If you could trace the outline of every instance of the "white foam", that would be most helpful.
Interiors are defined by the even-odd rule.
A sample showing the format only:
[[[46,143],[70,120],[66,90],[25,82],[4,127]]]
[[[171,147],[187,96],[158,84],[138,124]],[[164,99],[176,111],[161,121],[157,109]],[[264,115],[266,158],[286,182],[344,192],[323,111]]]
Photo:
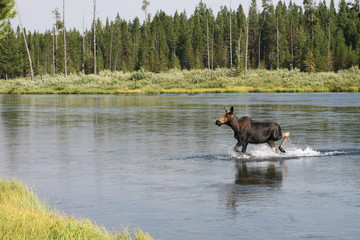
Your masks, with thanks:
[[[247,159],[255,158],[260,159],[278,158],[305,157],[311,157],[324,156],[342,154],[343,152],[336,151],[322,152],[315,150],[308,146],[304,148],[296,147],[298,146],[289,145],[285,148],[286,152],[287,153],[276,153],[266,144],[263,144],[259,145],[249,145],[247,151],[251,153],[251,156],[249,156],[245,155],[244,158]],[[231,153],[232,157],[238,158],[242,158],[242,154],[236,153],[233,150]]]

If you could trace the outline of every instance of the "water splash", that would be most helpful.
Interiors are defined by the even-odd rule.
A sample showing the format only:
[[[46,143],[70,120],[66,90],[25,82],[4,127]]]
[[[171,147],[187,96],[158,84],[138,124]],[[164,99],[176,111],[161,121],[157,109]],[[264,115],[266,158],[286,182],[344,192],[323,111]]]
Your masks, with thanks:
[[[255,145],[249,148],[248,149],[252,156],[245,155],[243,158],[241,154],[233,151],[229,152],[232,157],[237,159],[241,158],[248,159],[283,159],[303,157],[311,157],[328,156],[335,155],[346,154],[346,152],[337,150],[333,151],[328,151],[314,150],[311,146],[307,146],[303,148],[295,146],[287,146],[286,153],[277,153],[273,152],[271,148],[269,148],[265,143],[260,145]]]

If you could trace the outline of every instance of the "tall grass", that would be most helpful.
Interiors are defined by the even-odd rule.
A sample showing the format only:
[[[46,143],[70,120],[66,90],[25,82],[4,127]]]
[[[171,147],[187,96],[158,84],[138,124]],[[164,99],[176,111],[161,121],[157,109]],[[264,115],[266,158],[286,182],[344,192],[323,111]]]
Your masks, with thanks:
[[[33,239],[56,239],[60,240],[77,239],[96,239],[113,240],[111,239],[128,240],[133,239],[133,235],[135,240],[151,240],[152,238],[147,234],[139,230],[132,235],[126,229],[121,233],[110,233],[105,229],[93,224],[90,220],[86,219],[78,220],[71,216],[62,214],[50,209],[46,203],[40,201],[34,192],[17,180],[0,180],[0,239],[8,240]]]
[[[0,93],[21,94],[140,94],[195,93],[218,93],[241,92],[359,92],[360,84],[360,71],[358,67],[354,67],[347,70],[343,70],[336,73],[332,72],[316,73],[305,73],[298,70],[291,70],[282,69],[274,71],[262,70],[249,70],[247,76],[242,75],[236,76],[230,76],[230,70],[226,69],[216,69],[211,77],[206,69],[200,70],[171,70],[167,72],[157,74],[141,70],[130,73],[104,71],[97,75],[71,74],[66,78],[61,75],[53,75],[38,76],[35,82],[23,78],[11,80],[0,80]]]

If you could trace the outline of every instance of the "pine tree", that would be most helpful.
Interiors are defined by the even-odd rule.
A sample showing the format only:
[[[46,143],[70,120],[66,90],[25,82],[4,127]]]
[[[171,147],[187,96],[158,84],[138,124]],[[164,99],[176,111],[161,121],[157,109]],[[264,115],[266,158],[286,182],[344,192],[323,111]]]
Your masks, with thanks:
[[[249,21],[249,30],[248,35],[249,43],[249,57],[252,69],[257,67],[258,49],[258,43],[260,34],[259,17],[259,13],[258,13],[256,0],[251,0],[251,5],[249,9],[249,17],[248,15]]]
[[[279,67],[282,68],[288,68],[291,64],[291,56],[289,48],[290,45],[288,41],[288,36],[289,36],[287,28],[289,25],[287,20],[288,18],[286,7],[281,1],[279,1],[276,8],[276,12],[278,19],[279,39]]]
[[[317,73],[318,72],[326,71],[328,67],[327,65],[327,61],[328,41],[326,34],[321,27],[320,24],[316,24],[314,28],[315,32],[314,40],[314,49],[313,51],[316,69]]]
[[[205,39],[203,35],[200,17],[199,9],[197,7],[195,11],[195,12],[191,19],[190,20],[193,26],[192,33],[192,44],[194,52],[195,62],[195,68],[203,68],[203,64],[202,57],[203,53],[205,53],[204,48],[205,44]]]
[[[179,48],[179,54],[180,62],[182,69],[191,69],[194,67],[194,63],[193,50],[191,38],[191,29],[188,24],[189,24],[189,22],[186,16],[186,12],[184,12],[180,14],[180,27],[179,44],[178,42]]]
[[[4,38],[0,39],[0,78],[6,78],[4,79],[14,78],[21,75],[22,67],[21,55],[20,55],[18,43],[16,39],[16,36],[13,30],[10,28],[7,34]]]
[[[315,12],[315,1],[313,0],[304,0],[303,4],[304,6],[305,28],[311,37],[312,42],[314,40],[313,35],[314,37],[314,27],[316,23]]]
[[[112,28],[108,18],[106,18],[106,21],[105,26],[103,30],[103,44],[102,48],[104,52],[103,53],[104,59],[106,59],[105,62],[105,69],[111,69],[110,62],[112,59]]]
[[[122,21],[121,24],[121,47],[120,45],[121,51],[119,56],[120,58],[120,62],[121,70],[125,71],[131,71],[135,68],[134,67],[132,59],[132,41],[131,41],[128,27],[128,23],[126,21]]]
[[[245,41],[246,21],[246,17],[244,13],[242,5],[239,5],[239,6],[236,12],[236,24],[234,27],[234,34],[233,34],[235,51],[234,65],[236,66],[236,75],[240,75],[244,70],[244,57]]]
[[[149,38],[148,40],[149,34],[148,29],[144,23],[142,27],[141,28],[141,36],[139,50],[138,57],[138,61],[136,65],[136,70],[144,69],[145,70],[150,71],[149,52]]]
[[[291,2],[288,7],[281,1],[277,1],[276,10],[271,0],[262,0],[262,13],[258,12],[256,1],[252,0],[247,20],[240,4],[236,12],[232,11],[226,6],[222,7],[215,17],[212,11],[201,0],[192,14],[187,17],[186,12],[169,15],[160,10],[152,19],[147,16],[141,26],[138,17],[131,21],[122,20],[118,14],[113,22],[108,18],[104,24],[95,18],[90,30],[83,30],[82,36],[77,29],[64,31],[62,17],[57,9],[53,12],[55,17],[53,28],[42,33],[35,31],[22,34],[20,26],[2,39],[1,77],[6,79],[5,70],[9,78],[28,75],[31,71],[30,60],[33,65],[34,74],[57,73],[76,73],[83,70],[87,74],[104,69],[130,71],[142,69],[156,72],[165,71],[172,68],[186,69],[207,68],[211,74],[214,67],[236,67],[238,73],[243,72],[246,60],[250,68],[259,68],[274,69],[278,65],[282,68],[298,68],[302,71],[336,71],[360,64],[360,23],[355,6],[347,4],[346,0],[341,0],[337,11],[334,0],[330,0],[330,6],[326,7],[326,1],[321,0],[316,7],[314,0],[304,0],[304,13],[301,7]],[[248,47],[246,47],[246,26],[248,22],[249,26],[248,35]],[[4,64],[12,56],[7,69]],[[63,50],[67,43],[67,51]]]
[[[12,18],[16,15],[16,11],[12,9],[15,7],[15,1],[13,0],[0,0],[0,38],[4,37],[6,35],[10,28],[10,24],[8,21],[8,19]]]
[[[139,47],[141,39],[140,24],[140,22],[138,18],[136,17],[133,22],[131,26],[131,30],[130,32],[131,38],[133,42],[133,46],[132,57],[133,65],[136,66],[137,64],[139,52]]]
[[[121,61],[119,59],[121,47],[121,23],[122,21],[119,14],[117,14],[117,15],[114,22],[114,41],[113,39],[114,53],[113,67],[112,69],[113,71],[117,71],[119,68],[119,64],[117,64]]]
[[[271,1],[272,0],[263,0],[262,5],[263,10],[260,17],[260,25],[262,30],[261,45],[263,50],[262,53],[264,63],[266,68],[269,69],[275,68],[275,62],[273,57],[270,56],[274,55],[272,53],[276,50],[274,50],[276,46],[276,31],[275,33],[276,27],[276,20],[274,6]]]
[[[348,48],[346,44],[346,39],[345,41],[344,35],[341,29],[337,32],[335,40],[336,44],[335,53],[335,60],[334,58],[335,64],[335,70],[337,71],[342,69],[346,69],[347,65],[348,53]]]
[[[82,37],[79,31],[73,29],[68,32],[68,38],[67,38],[69,49],[71,49],[68,54],[68,71],[72,73],[79,73],[82,69]]]
[[[304,71],[311,73],[311,72],[315,72],[315,63],[313,53],[310,49],[307,49],[307,50],[304,57]]]
[[[167,35],[169,36],[169,46],[171,51],[170,64],[170,68],[179,69],[181,69],[181,66],[179,57],[179,42],[178,37],[179,39],[180,23],[180,17],[177,10],[171,20],[172,22],[172,28],[170,28]]]

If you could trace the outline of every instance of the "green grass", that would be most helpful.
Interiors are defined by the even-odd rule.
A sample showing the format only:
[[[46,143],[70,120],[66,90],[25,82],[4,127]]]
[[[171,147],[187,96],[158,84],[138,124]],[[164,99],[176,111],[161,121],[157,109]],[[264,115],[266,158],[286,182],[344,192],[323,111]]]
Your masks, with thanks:
[[[171,70],[167,72],[157,74],[140,70],[140,71],[129,73],[104,71],[97,75],[71,74],[66,78],[61,75],[53,75],[38,76],[34,82],[27,79],[22,78],[11,80],[0,80],[0,93],[7,94],[156,94],[209,93],[236,93],[259,92],[359,92],[360,84],[360,71],[358,67],[354,67],[347,70],[343,70],[336,73],[332,72],[312,73],[305,73],[298,70],[291,70],[282,69],[274,71],[262,70],[253,70],[249,71],[246,77],[242,74],[239,76],[230,76],[230,69],[215,69],[213,76],[209,77],[207,69],[197,70]]]
[[[35,239],[55,239],[59,240],[78,239],[108,239],[129,240],[133,239],[138,240],[152,240],[153,238],[139,230],[132,234],[126,229],[120,233],[110,233],[105,229],[93,224],[89,219],[76,219],[72,216],[61,214],[49,208],[48,204],[41,202],[34,192],[17,180],[0,180],[0,239],[8,240]]]

